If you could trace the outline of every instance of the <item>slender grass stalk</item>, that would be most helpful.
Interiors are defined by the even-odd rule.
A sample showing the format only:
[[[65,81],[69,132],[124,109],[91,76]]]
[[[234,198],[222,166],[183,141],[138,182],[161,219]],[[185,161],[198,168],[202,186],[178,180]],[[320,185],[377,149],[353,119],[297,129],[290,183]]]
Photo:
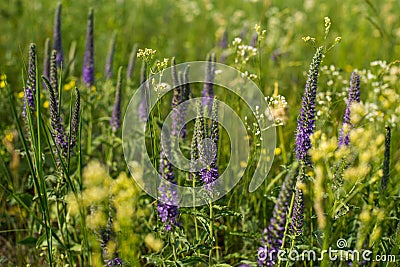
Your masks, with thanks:
[[[279,126],[278,127],[278,132],[280,141],[280,145],[282,152],[281,151],[282,155],[283,163],[285,166],[288,162],[285,146],[285,142],[283,132],[283,125]]]

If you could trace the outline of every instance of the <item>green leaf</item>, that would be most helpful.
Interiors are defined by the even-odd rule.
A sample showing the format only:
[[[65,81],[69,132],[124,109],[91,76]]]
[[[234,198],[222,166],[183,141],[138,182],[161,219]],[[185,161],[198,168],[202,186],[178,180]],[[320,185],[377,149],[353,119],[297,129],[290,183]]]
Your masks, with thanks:
[[[186,257],[182,259],[181,258],[181,263],[185,265],[186,266],[192,266],[201,262],[206,264],[208,263],[205,259],[205,258],[197,256],[188,256],[190,257]]]
[[[70,249],[70,251],[77,252],[77,253],[81,253],[82,249],[82,248],[81,244],[77,244],[73,245]]]
[[[22,193],[17,195],[22,202],[27,206],[30,207],[33,201],[33,196],[29,194],[25,193]]]
[[[38,238],[36,242],[36,246],[39,247],[46,241],[47,244],[47,237],[45,232],[44,234],[43,234]]]
[[[31,236],[27,237],[25,239],[18,241],[18,244],[24,245],[28,245],[33,246],[36,244],[37,240],[37,239]]]

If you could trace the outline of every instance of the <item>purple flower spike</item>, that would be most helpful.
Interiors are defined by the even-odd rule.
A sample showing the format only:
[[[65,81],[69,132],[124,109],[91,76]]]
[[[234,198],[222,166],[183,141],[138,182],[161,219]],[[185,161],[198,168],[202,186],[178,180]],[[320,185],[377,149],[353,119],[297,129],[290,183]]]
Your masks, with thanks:
[[[121,110],[122,86],[122,67],[120,67],[118,71],[118,79],[116,88],[115,99],[112,116],[110,122],[111,127],[112,125],[112,131],[115,132],[116,132],[120,125]]]
[[[178,196],[176,191],[171,187],[169,183],[176,184],[175,176],[173,170],[172,165],[167,158],[170,157],[170,152],[169,141],[167,141],[160,154],[160,164],[159,168],[161,183],[158,189],[160,195],[160,199],[158,202],[157,211],[161,221],[163,224],[166,231],[173,231],[174,227],[179,226],[177,219],[179,215],[179,209],[177,205],[178,201]],[[166,138],[168,138],[168,134],[165,134]]]
[[[118,267],[123,266],[123,263],[121,259],[117,257],[115,258],[110,260],[106,260],[105,262],[107,267]]]
[[[35,107],[36,85],[36,44],[32,43],[30,44],[29,53],[28,78],[26,84],[24,98],[23,111],[23,115],[25,118],[26,114],[26,109],[27,105],[30,108],[32,112],[35,111]]]
[[[258,34],[256,33],[254,33],[251,38],[250,45],[253,47],[257,47],[258,45]]]
[[[175,60],[173,57],[172,62],[172,79],[174,88],[173,91],[173,96],[171,105],[172,107],[172,126],[171,135],[182,138],[186,137],[186,129],[185,120],[188,106],[186,105],[189,103],[183,103],[190,99],[191,90],[190,89],[188,74],[189,70],[189,66],[186,66],[185,70],[180,74],[180,79],[179,79],[175,64]]]
[[[198,171],[199,163],[199,145],[204,137],[204,119],[202,116],[202,107],[199,103],[197,106],[197,111],[194,128],[193,135],[191,143],[190,158],[190,164],[191,176],[190,174],[191,179],[197,179],[198,175],[199,175]]]
[[[115,50],[116,35],[115,31],[112,36],[112,38],[110,42],[110,45],[107,57],[104,73],[105,78],[108,80],[112,78],[113,72],[113,62]]]
[[[90,87],[95,84],[94,83],[94,38],[93,34],[94,28],[94,12],[92,8],[89,12],[87,28],[86,37],[86,45],[84,57],[83,68],[83,81],[85,85],[85,86]]]
[[[135,68],[137,57],[137,44],[135,44],[132,49],[131,53],[130,54],[127,70],[126,75],[126,77],[128,81],[132,80],[133,72]]]
[[[53,36],[54,40],[54,44],[53,49],[57,51],[57,58],[56,56],[57,67],[61,67],[62,64],[64,60],[63,49],[62,45],[61,30],[61,15],[62,5],[63,4],[59,3],[58,4],[55,15],[54,22],[54,32]]]
[[[51,54],[50,63],[50,72],[49,77],[50,83],[55,94],[57,106],[58,104],[59,99],[58,84],[57,65],[57,51],[55,50],[53,50]]]
[[[228,33],[227,29],[225,29],[221,38],[220,46],[223,50],[224,49],[228,48]]]
[[[216,61],[214,53],[208,56],[208,62],[205,75],[205,81],[206,81],[203,86],[202,94],[203,102],[203,106],[204,110],[209,112],[208,114],[212,113],[211,112],[213,102],[214,94],[214,84],[213,86],[215,75]],[[205,109],[207,105],[208,109]]]
[[[277,201],[274,207],[273,214],[270,220],[270,223],[267,229],[264,229],[263,234],[261,241],[261,246],[258,251],[258,262],[260,266],[274,266],[275,262],[277,258],[277,253],[281,248],[283,240],[285,229],[286,224],[287,214],[289,210],[291,200],[293,193],[293,189],[296,176],[298,172],[297,166],[294,166],[291,172],[286,176],[281,188]]]
[[[55,152],[64,156],[66,156],[68,151],[68,143],[66,140],[65,128],[63,126],[61,121],[61,117],[59,113],[59,109],[58,102],[56,96],[55,91],[49,80],[44,76],[42,76],[42,79],[49,92],[49,100],[50,104],[49,105],[50,113],[51,127],[52,131],[51,132],[54,139],[55,143],[58,148]]]
[[[296,134],[296,159],[306,164],[310,164],[311,162],[310,157],[309,159],[308,151],[311,147],[311,142],[310,135],[314,132],[315,126],[315,103],[317,88],[319,70],[323,55],[323,47],[318,47],[314,55],[308,72],[308,76],[307,80],[304,94],[302,98],[302,106],[298,120]]]
[[[182,139],[185,138],[186,134],[186,124],[184,124],[187,113],[188,105],[189,104],[184,102],[188,100],[191,98],[191,91],[189,77],[189,65],[187,65],[184,71],[181,76],[182,84],[181,94],[182,94],[181,102],[180,107],[180,120],[182,127],[181,131],[180,132],[180,136]]]
[[[180,115],[179,105],[181,102],[182,96],[182,92],[181,94],[182,89],[180,85],[179,84],[179,79],[178,74],[176,69],[176,65],[175,58],[172,58],[171,63],[171,70],[173,87],[173,94],[171,106],[172,108],[172,123],[171,128],[172,126],[171,135],[174,136],[178,136],[181,124],[180,123]]]
[[[384,159],[382,169],[382,178],[380,188],[381,192],[385,192],[386,191],[390,176],[390,157],[391,151],[390,153],[391,141],[391,130],[390,126],[386,126],[385,142]]]
[[[303,230],[304,212],[304,197],[302,189],[298,187],[296,187],[294,202],[293,210],[292,213],[291,230],[292,234],[296,236],[300,236],[301,235]]]
[[[148,114],[147,113],[147,100],[149,96],[148,95],[148,90],[149,90],[148,86],[146,72],[147,74],[147,65],[145,61],[143,61],[141,69],[140,80],[140,85],[142,89],[143,87],[142,93],[142,97],[140,105],[139,103],[138,113],[140,121],[145,122],[147,121]]]
[[[352,127],[351,123],[350,118],[351,107],[352,103],[359,103],[360,101],[360,79],[359,75],[355,72],[353,72],[351,76],[350,82],[350,86],[348,94],[347,106],[345,112],[343,121],[343,125],[347,124],[351,127]],[[348,146],[350,142],[348,133],[346,134],[345,135],[344,130],[343,127],[340,131],[339,139],[338,142],[339,146]]]
[[[51,51],[50,42],[50,38],[46,38],[44,52],[43,69],[43,75],[48,79],[50,79],[49,74],[50,76],[50,63]]]
[[[72,151],[76,144],[77,139],[79,131],[80,115],[80,93],[77,87],[75,87],[75,93],[76,97],[73,111],[72,115],[71,128],[70,132],[71,132],[69,141],[70,145],[70,151]]]
[[[218,122],[218,106],[215,98],[212,107],[212,112],[211,116],[212,120],[210,130],[209,139],[204,140],[201,142],[199,142],[199,149],[200,161],[207,166],[203,168],[200,172],[202,181],[206,186],[207,189],[210,190],[212,189],[212,183],[218,179],[218,167],[217,163],[218,153],[219,129]],[[209,140],[212,142],[205,142]]]

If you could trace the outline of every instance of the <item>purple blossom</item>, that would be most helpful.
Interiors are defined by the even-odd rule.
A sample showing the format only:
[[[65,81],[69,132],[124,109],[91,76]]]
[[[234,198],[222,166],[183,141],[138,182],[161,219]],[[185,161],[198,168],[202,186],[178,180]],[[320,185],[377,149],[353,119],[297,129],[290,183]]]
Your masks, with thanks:
[[[255,47],[259,46],[258,45],[258,34],[256,33],[254,33],[251,38],[250,45],[250,46]]]
[[[106,62],[104,73],[105,78],[107,79],[111,79],[113,74],[113,62],[115,50],[116,34],[114,31],[110,44],[109,50],[108,52]]]
[[[50,76],[50,63],[51,51],[50,42],[50,38],[46,38],[44,52],[43,69],[43,76],[44,76],[48,79],[50,79],[49,74]]]
[[[382,169],[383,172],[382,177],[381,184],[380,186],[381,192],[385,192],[386,188],[387,190],[387,185],[389,181],[390,163],[390,156],[391,136],[391,130],[390,126],[386,126],[385,142],[384,159]]]
[[[229,45],[228,38],[228,32],[226,28],[223,33],[221,38],[220,45],[221,49],[224,50],[228,48],[228,43]],[[222,51],[222,53],[220,57],[220,61],[221,63],[225,63],[227,58],[227,51]]]
[[[349,88],[347,104],[344,116],[343,122],[343,127],[344,125],[346,124],[352,127],[350,117],[351,107],[352,103],[359,103],[360,101],[360,79],[359,75],[355,72],[353,72],[351,76],[350,83],[350,88]],[[339,138],[338,142],[339,146],[348,146],[350,142],[348,133],[345,134],[343,128],[340,131]]]
[[[212,54],[208,56],[208,62],[205,74],[205,82],[203,86],[202,95],[203,107],[205,111],[207,110],[210,115],[212,106],[214,95],[214,84],[213,86],[215,75],[215,71],[216,65],[215,56],[216,55]],[[205,108],[208,107],[208,109]]]
[[[143,61],[141,69],[140,79],[140,83],[142,96],[141,102],[139,105],[138,112],[139,118],[142,122],[146,122],[148,116],[147,111],[148,113],[147,107],[148,97],[148,90],[149,90],[148,86],[146,73],[147,71],[147,65],[145,61]]]
[[[179,134],[181,123],[179,104],[181,103],[182,95],[181,91],[182,91],[181,87],[179,84],[179,79],[178,74],[176,69],[176,65],[175,58],[172,58],[171,63],[172,85],[173,83],[173,94],[171,106],[172,108],[172,123],[171,128],[172,126],[171,135],[174,136],[178,136]]]
[[[55,96],[57,105],[58,105],[59,97],[58,89],[58,84],[57,65],[57,51],[55,50],[53,50],[51,54],[50,63],[50,72],[49,76],[50,84],[52,87],[54,91]]]
[[[90,9],[88,19],[86,37],[86,44],[84,57],[83,68],[83,81],[85,85],[85,86],[90,87],[94,84],[94,37],[93,33],[94,29],[94,13],[93,9]]]
[[[199,174],[197,171],[199,166],[199,145],[202,141],[205,135],[204,130],[204,119],[202,116],[202,105],[199,104],[197,107],[197,112],[195,122],[193,135],[191,143],[190,162],[191,179],[196,179]]]
[[[203,168],[200,172],[202,182],[205,184],[205,188],[208,190],[212,190],[212,183],[216,181],[218,178],[218,169],[217,165],[213,163],[205,168]]]
[[[158,214],[163,224],[166,231],[172,231],[174,227],[178,226],[179,224],[177,220],[178,214],[179,216],[179,211],[178,206],[166,203],[167,201],[170,202],[172,201],[175,202],[177,201],[177,197],[176,192],[172,192],[171,190],[166,187],[159,187],[161,201],[158,202],[157,209]]]
[[[46,77],[42,76],[42,79],[49,92],[49,103],[50,101],[49,107],[50,111],[51,131],[52,135],[54,139],[56,146],[60,149],[55,151],[59,155],[58,150],[62,156],[66,156],[68,151],[68,143],[66,140],[67,136],[66,135],[64,126],[62,124],[61,117],[59,113],[59,109],[58,102],[56,98],[55,91],[53,87],[49,81]]]
[[[224,49],[228,48],[228,33],[227,29],[225,29],[222,35],[220,45],[221,48]]]
[[[64,60],[64,59],[61,34],[61,16],[62,4],[58,3],[54,19],[54,32],[53,36],[54,40],[54,44],[53,49],[57,51],[57,58],[56,56],[57,67],[61,66]]]
[[[308,76],[307,80],[304,94],[302,98],[302,106],[298,120],[296,132],[296,159],[306,164],[310,164],[311,162],[310,157],[309,159],[308,151],[311,147],[311,142],[310,137],[313,132],[315,128],[315,103],[317,88],[318,77],[320,64],[322,60],[323,54],[323,47],[318,47],[314,55],[308,72]]]
[[[248,32],[248,26],[244,26],[242,29],[242,30],[239,35],[239,38],[243,40],[246,39],[246,36]]]
[[[301,235],[303,230],[304,214],[304,197],[302,189],[298,188],[297,186],[295,192],[294,203],[292,213],[291,229],[291,233],[296,236],[300,236]]]
[[[283,183],[276,203],[274,207],[273,214],[270,220],[270,223],[267,229],[264,229],[263,233],[263,237],[261,239],[261,245],[262,245],[259,249],[258,262],[260,266],[273,266],[276,260],[277,254],[276,252],[281,248],[285,230],[287,215],[290,205],[291,200],[293,193],[293,188],[296,176],[298,171],[296,166],[289,174],[287,174]],[[267,253],[261,256],[260,253]]]
[[[172,79],[174,88],[173,91],[173,96],[171,105],[172,109],[172,125],[171,136],[178,136],[182,138],[186,137],[186,131],[185,118],[187,113],[188,103],[184,102],[190,99],[190,88],[188,76],[189,66],[186,66],[184,72],[180,74],[180,79],[178,79],[178,75],[175,64],[175,59],[172,59]]]
[[[24,98],[23,109],[23,113],[22,111],[24,118],[26,115],[26,109],[27,105],[30,108],[31,112],[35,111],[35,107],[36,85],[36,44],[32,43],[31,42],[29,49],[29,57],[28,74],[28,78],[26,84]]]
[[[212,183],[218,179],[218,167],[217,163],[218,149],[219,134],[218,119],[218,106],[215,98],[212,107],[212,111],[211,118],[212,118],[209,136],[209,138],[199,142],[199,150],[200,160],[205,167],[201,169],[200,173],[202,182],[205,184],[207,189],[210,190],[212,189]],[[212,142],[206,142],[210,140]]]
[[[107,260],[105,262],[107,267],[114,267],[123,266],[123,263],[121,259],[117,257],[113,258],[115,259]]]
[[[160,154],[160,163],[159,170],[161,181],[161,183],[158,189],[159,191],[159,199],[157,207],[157,211],[166,231],[172,231],[174,227],[179,226],[177,219],[179,215],[179,210],[177,205],[178,201],[178,196],[176,191],[170,185],[170,183],[176,184],[175,176],[173,170],[172,165],[169,161],[168,158],[171,152],[170,150],[169,141],[167,141]],[[168,137],[168,133],[166,136]]]
[[[131,53],[130,54],[127,70],[126,75],[126,77],[128,81],[132,80],[132,77],[134,69],[136,64],[137,56],[137,44],[135,44],[132,49]]]
[[[114,251],[110,256],[110,252],[108,250],[107,246],[110,241],[113,240],[115,241],[116,234],[113,230],[113,214],[115,211],[113,206],[112,205],[112,196],[110,196],[109,201],[109,209],[108,216],[107,225],[104,227],[99,231],[95,231],[95,233],[99,236],[100,246],[102,249],[102,254],[105,264],[105,266],[110,267],[114,267],[121,266],[123,265],[123,261],[119,258],[118,251]]]
[[[69,139],[70,151],[73,151],[74,146],[75,147],[79,131],[80,115],[80,93],[78,89],[78,88],[75,87],[75,91],[76,97],[74,105],[74,107],[72,115],[71,124],[70,135]]]
[[[180,136],[182,139],[185,138],[186,134],[186,127],[185,120],[187,113],[188,107],[188,103],[184,102],[187,101],[191,98],[191,91],[189,77],[189,65],[187,65],[183,73],[181,78],[182,82],[182,87],[181,92],[182,96],[180,106],[180,120],[182,127],[181,126]]]
[[[112,115],[110,122],[110,124],[112,127],[112,132],[116,132],[120,125],[121,112],[122,84],[122,67],[120,67],[118,71],[118,79],[116,88],[114,105]]]

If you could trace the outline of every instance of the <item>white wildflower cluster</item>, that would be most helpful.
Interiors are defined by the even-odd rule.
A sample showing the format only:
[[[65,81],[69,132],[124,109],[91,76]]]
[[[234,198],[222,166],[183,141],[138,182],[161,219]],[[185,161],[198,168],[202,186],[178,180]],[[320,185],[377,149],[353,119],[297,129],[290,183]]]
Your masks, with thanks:
[[[236,47],[242,43],[242,39],[238,37],[234,38],[234,40],[232,41],[232,45],[235,47]]]
[[[264,118],[264,114],[262,113],[260,113],[260,108],[257,104],[257,106],[255,106],[255,110],[254,115],[255,116],[257,120],[263,120]]]
[[[146,49],[138,49],[137,56],[137,58],[142,58],[147,62],[153,59],[153,58],[157,51],[149,48],[144,48]]]
[[[255,137],[255,145],[258,146],[260,145],[260,141],[262,141],[261,132],[260,126],[258,122],[260,122],[260,124],[263,124],[264,118],[265,118],[263,113],[260,113],[260,108],[259,106],[255,106],[255,110],[253,114],[256,119],[254,122],[250,123],[247,116],[244,117],[244,123],[247,130],[252,133]]]
[[[348,86],[348,80],[343,78],[342,74],[341,76],[341,71],[336,67],[334,65],[330,65],[330,66],[325,65],[321,67],[321,71],[323,75],[323,76],[327,77],[327,80],[326,85],[329,87],[335,87],[333,86],[339,87],[336,89],[344,89],[343,86],[344,85]]]
[[[258,76],[256,74],[250,73],[246,70],[246,71],[241,73],[241,77],[243,78],[247,78],[252,80],[254,81],[258,79]]]
[[[378,123],[385,124],[389,125],[394,128],[398,124],[400,120],[399,119],[400,109],[398,105],[394,110],[383,110],[381,107],[374,103],[367,102],[365,105],[366,114],[365,119],[366,120],[372,123]]]
[[[259,41],[263,39],[264,39],[266,32],[266,30],[262,30],[260,25],[256,24],[255,24],[254,28],[257,34],[258,41]]]
[[[268,106],[270,110],[271,114],[273,118],[269,118],[274,121],[276,126],[277,125],[285,125],[288,119],[287,114],[287,107],[288,105],[286,100],[284,96],[280,95],[276,95],[276,96],[265,97],[265,99],[268,103]]]
[[[341,91],[335,92],[330,90],[319,92],[317,93],[316,98],[316,106],[317,104],[316,111],[316,120],[319,121],[324,121],[330,118],[330,114],[334,108],[335,103],[336,103],[343,100],[347,94],[347,90],[343,88],[343,90]]]
[[[303,39],[302,40],[307,43],[310,42],[315,43],[316,39],[316,38],[309,36],[305,36],[301,38]]]
[[[331,21],[329,17],[324,17],[324,21],[325,33],[327,35],[329,33],[331,25]]]
[[[201,10],[197,1],[187,0],[177,0],[179,1],[175,1],[176,8],[180,11],[179,14],[184,14],[183,18],[184,18],[186,22],[193,22],[194,19],[201,14]],[[190,10],[190,12],[187,11]]]
[[[250,59],[251,58],[257,55],[257,48],[254,47],[249,45],[242,44],[242,39],[240,38],[235,38],[232,43],[236,50],[236,54],[235,61],[236,64],[246,64]]]
[[[160,60],[157,61],[156,65],[158,72],[165,70],[168,66],[169,59],[168,58],[164,58],[162,61]]]
[[[153,78],[151,83],[153,88],[154,88],[154,91],[160,94],[160,93],[164,91],[169,90],[171,89],[171,85],[167,83],[163,82],[158,82]]]
[[[377,61],[370,62],[370,66],[373,67],[378,66],[382,68],[382,69],[386,69],[388,66],[386,61],[379,60],[375,60]]]
[[[387,125],[394,127],[400,122],[400,96],[397,92],[398,88],[398,81],[400,77],[400,67],[394,64],[399,62],[388,63],[385,61],[377,60],[370,63],[371,68],[356,71],[360,74],[361,82],[361,92],[365,94],[368,101],[364,105],[366,112],[365,120],[371,123],[377,123]]]

